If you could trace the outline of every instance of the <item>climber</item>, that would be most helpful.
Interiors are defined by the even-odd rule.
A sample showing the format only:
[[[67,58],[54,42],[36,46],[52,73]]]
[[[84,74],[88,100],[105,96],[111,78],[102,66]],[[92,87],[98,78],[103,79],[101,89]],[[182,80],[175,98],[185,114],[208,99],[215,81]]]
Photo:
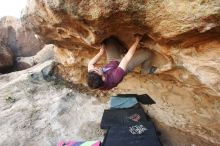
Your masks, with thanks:
[[[136,52],[135,52],[138,45],[141,39],[141,35],[135,35],[135,41],[128,51],[120,40],[113,36],[104,40],[101,45],[99,53],[90,60],[88,64],[88,73],[87,80],[88,86],[92,89],[109,90],[115,87],[122,81],[124,76],[131,71],[138,65],[142,65],[142,73],[145,72],[153,74],[157,67],[151,66],[150,67],[150,63],[152,58],[152,54],[149,50],[143,49],[141,49]],[[106,65],[102,68],[95,67],[95,64],[99,61],[101,57],[106,51],[108,65]]]

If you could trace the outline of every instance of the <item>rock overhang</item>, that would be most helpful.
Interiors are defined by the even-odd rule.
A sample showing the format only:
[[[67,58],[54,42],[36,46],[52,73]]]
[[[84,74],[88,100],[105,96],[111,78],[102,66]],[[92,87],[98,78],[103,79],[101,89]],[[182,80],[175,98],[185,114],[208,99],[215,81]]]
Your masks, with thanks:
[[[66,80],[85,85],[86,71],[86,67],[89,60],[97,51],[94,47],[108,37],[114,35],[118,37],[129,47],[133,41],[135,33],[146,34],[148,37],[143,42],[142,47],[146,49],[151,49],[155,55],[153,62],[161,69],[161,73],[156,75],[146,75],[142,76],[136,71],[126,77],[122,83],[113,92],[136,92],[140,93],[148,92],[156,101],[157,105],[147,108],[152,116],[173,127],[176,127],[209,140],[214,143],[220,143],[219,138],[219,132],[220,118],[218,114],[220,111],[220,98],[219,100],[220,91],[219,87],[220,81],[219,73],[220,73],[219,63],[220,47],[220,18],[220,1],[216,0],[211,1],[207,0],[181,1],[182,0],[162,1],[155,0],[149,1],[142,0],[134,1],[129,1],[123,0],[117,1],[99,0],[101,1],[88,0],[66,1],[58,0],[54,1],[50,0],[29,0],[29,4],[23,16],[23,20],[29,28],[34,30],[45,42],[55,44],[60,48],[56,50],[57,59],[61,63],[58,67],[58,73]],[[103,60],[99,65],[104,64]],[[210,130],[212,134],[209,134]]]

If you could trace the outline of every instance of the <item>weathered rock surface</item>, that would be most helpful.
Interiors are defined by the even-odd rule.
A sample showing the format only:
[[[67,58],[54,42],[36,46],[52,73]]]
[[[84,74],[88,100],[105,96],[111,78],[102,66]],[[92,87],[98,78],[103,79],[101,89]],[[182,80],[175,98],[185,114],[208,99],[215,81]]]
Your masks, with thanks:
[[[13,146],[17,145],[21,146],[25,146],[29,145],[34,146],[55,146],[59,141],[72,139],[83,140],[100,140],[103,138],[103,134],[98,123],[100,123],[104,108],[106,108],[107,103],[101,103],[97,98],[80,93],[78,91],[67,88],[64,84],[54,81],[47,82],[44,78],[42,71],[52,65],[52,61],[47,61],[45,63],[23,71],[2,75],[0,77],[0,146]]]
[[[14,55],[10,48],[7,48],[1,41],[0,43],[0,72],[3,72],[4,69],[12,67],[14,63]]]
[[[45,62],[45,61],[54,59],[54,50],[55,46],[53,45],[45,45],[43,49],[38,52],[35,56],[27,57],[17,57],[15,67],[17,70],[21,70],[29,68],[37,64],[40,64]]]
[[[91,0],[65,1],[59,0],[53,1],[49,0],[43,1],[29,0],[28,8],[27,8],[23,17],[31,28],[41,36],[44,41],[61,46],[65,46],[71,48],[73,44],[86,45],[90,45],[101,41],[111,35],[116,35],[130,45],[134,33],[147,33],[152,38],[157,41],[161,40],[178,42],[185,39],[204,33],[209,36],[218,35],[220,22],[219,21],[219,9],[220,1],[218,0],[207,1],[199,0],[188,1],[184,0],[160,1],[156,0],[146,1],[145,0],[131,1],[124,0],[118,1],[113,1],[103,0],[97,1]]]
[[[85,92],[86,90],[79,92],[79,88],[70,89],[63,82],[55,80],[52,76],[49,81],[43,79],[49,75],[48,73],[53,66],[53,61],[48,61],[25,70],[8,74],[0,75],[0,146],[25,146],[29,145],[34,146],[54,146],[61,140],[102,140],[104,135],[103,131],[100,128],[100,122],[104,109],[108,109],[108,103],[105,97],[101,96],[98,98],[90,95],[89,91]],[[193,138],[189,135],[178,130],[167,126],[160,123],[159,129],[162,134],[160,138],[164,146],[173,146],[181,144],[188,145],[210,146],[206,141],[201,141],[199,137],[196,136]],[[171,139],[170,137],[176,137]]]
[[[147,34],[148,38],[144,39],[142,47],[146,49],[150,48],[155,55],[153,61],[154,65],[158,66],[160,72],[156,75],[141,75],[136,71],[128,75],[118,87],[110,92],[115,94],[120,93],[148,93],[155,100],[156,104],[147,108],[151,116],[161,122],[209,141],[211,145],[220,145],[220,69],[219,65],[220,45],[220,0],[194,0],[190,1],[184,0],[155,0],[147,1],[143,0],[133,1],[124,0],[116,1],[101,0],[97,1],[91,0],[64,1],[60,0],[53,1],[49,0],[29,0],[29,5],[26,10],[23,19],[29,28],[34,30],[39,36],[43,40],[47,43],[53,43],[59,47],[56,51],[57,60],[62,64],[57,67],[57,71],[60,76],[69,81],[86,85],[85,80],[87,70],[86,68],[88,61],[97,51],[93,46],[109,36],[114,35],[120,38],[127,46],[131,45],[135,33]],[[100,65],[104,64],[103,60]]]
[[[42,49],[44,44],[43,44],[41,40],[40,40],[35,37],[35,33],[33,31],[26,29],[19,19],[12,17],[6,16],[8,17],[5,17],[1,18],[0,23],[0,40],[2,40],[6,46],[7,46],[12,49],[13,52],[15,56],[22,57],[32,56],[36,54],[38,51]]]

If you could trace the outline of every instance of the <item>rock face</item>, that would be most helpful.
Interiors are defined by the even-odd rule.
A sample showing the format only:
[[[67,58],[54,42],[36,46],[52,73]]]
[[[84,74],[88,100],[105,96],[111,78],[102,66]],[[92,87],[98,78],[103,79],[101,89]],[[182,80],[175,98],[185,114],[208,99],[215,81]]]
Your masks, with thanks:
[[[102,140],[104,136],[104,132],[100,128],[100,122],[104,109],[109,107],[104,97],[99,98],[90,95],[89,91],[84,89],[80,92],[79,88],[71,89],[67,87],[64,83],[56,80],[53,76],[51,77],[48,73],[52,71],[53,65],[53,61],[47,61],[42,64],[39,64],[26,70],[5,74],[0,76],[0,146],[25,146],[29,145],[34,146],[55,146],[60,140]],[[195,145],[210,146],[206,141],[201,141],[199,137],[194,137],[192,141],[191,136],[172,128],[159,124],[161,132],[163,133],[160,138],[164,146],[169,146],[178,145],[181,143],[189,146],[195,144]],[[174,139],[170,139],[170,137],[177,137]],[[50,80],[45,79],[46,77]]]
[[[90,45],[101,41],[111,35],[115,35],[126,42],[128,44],[130,44],[134,33],[146,33],[155,40],[162,41],[160,40],[179,42],[184,39],[206,33],[212,36],[218,32],[219,32],[219,0],[207,1],[200,0],[188,1],[175,0],[169,1],[160,1],[156,0],[148,1],[140,0],[135,2],[126,0],[116,1],[111,1],[103,0],[99,1],[87,0],[80,0],[72,2],[64,2],[60,0],[52,1],[51,0],[41,1],[29,0],[29,5],[24,16],[31,28],[42,37],[44,41],[56,44],[60,46],[72,47],[73,43],[81,45]]]
[[[16,18],[6,16],[8,17],[5,17],[1,18],[0,23],[0,40],[2,40],[7,47],[11,48],[14,53],[15,56],[22,57],[32,56],[35,55],[38,51],[42,49],[44,44],[43,45],[42,41],[36,38],[34,32],[27,29],[22,25],[20,20]]]
[[[23,70],[31,67],[37,64],[41,64],[48,60],[50,60],[54,59],[54,50],[55,46],[53,45],[45,45],[43,49],[39,51],[36,55],[29,57],[17,57],[15,67],[18,70]]]
[[[14,62],[14,55],[12,51],[11,52],[10,48],[7,48],[1,41],[0,43],[0,73],[7,68],[9,68],[13,66]]]
[[[42,64],[26,70],[3,75],[0,76],[0,145],[11,146],[19,145],[24,146],[30,145],[33,146],[55,146],[59,141],[64,140],[72,139],[74,138],[80,140],[100,140],[104,137],[99,125],[103,111],[107,104],[105,103],[101,103],[97,98],[80,93],[78,91],[67,88],[63,84],[53,81],[47,82],[44,78],[43,70],[51,66],[52,61],[48,61]]]
[[[114,35],[121,39],[129,47],[133,40],[133,34],[138,33],[144,34],[148,36],[143,40],[142,47],[146,49],[151,49],[154,54],[153,64],[159,67],[159,74],[153,75],[141,75],[136,71],[126,76],[121,84],[109,93],[148,93],[155,100],[156,104],[146,108],[152,117],[172,127],[174,127],[193,135],[209,141],[211,145],[220,145],[220,69],[219,65],[220,61],[220,0],[194,0],[190,1],[184,0],[166,0],[162,1],[154,0],[148,1],[142,0],[134,1],[122,0],[118,1],[98,0],[100,1],[88,0],[64,1],[60,0],[29,0],[29,4],[23,16],[23,20],[29,28],[34,30],[39,36],[43,40],[47,43],[53,43],[59,47],[56,51],[57,60],[60,64],[57,68],[58,74],[67,80],[76,83],[85,85],[86,71],[86,67],[89,60],[98,51],[93,47],[109,36]],[[104,57],[100,64],[101,66],[104,62]]]

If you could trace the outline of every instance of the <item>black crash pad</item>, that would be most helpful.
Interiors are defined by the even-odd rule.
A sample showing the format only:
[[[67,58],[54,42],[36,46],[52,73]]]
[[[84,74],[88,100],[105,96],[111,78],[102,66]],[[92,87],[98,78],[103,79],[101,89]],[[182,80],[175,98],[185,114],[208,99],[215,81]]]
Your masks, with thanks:
[[[156,134],[156,131],[152,122],[150,121],[148,121],[148,122],[142,125],[124,126],[120,126],[112,127],[109,129],[107,134],[102,145],[103,146],[161,146],[160,142]]]
[[[103,142],[102,146],[161,146],[160,142],[158,136],[157,138],[156,130],[153,123],[146,115],[143,109],[139,106],[138,107],[126,109],[117,109],[105,110],[102,119],[101,124],[101,128],[103,129],[107,129],[107,133]]]
[[[133,108],[129,109],[117,109],[105,110],[102,119],[101,124],[101,128],[103,129],[107,129],[111,127],[120,126],[127,126],[137,124],[143,124],[147,122],[147,118],[146,118],[144,110],[141,108]]]

